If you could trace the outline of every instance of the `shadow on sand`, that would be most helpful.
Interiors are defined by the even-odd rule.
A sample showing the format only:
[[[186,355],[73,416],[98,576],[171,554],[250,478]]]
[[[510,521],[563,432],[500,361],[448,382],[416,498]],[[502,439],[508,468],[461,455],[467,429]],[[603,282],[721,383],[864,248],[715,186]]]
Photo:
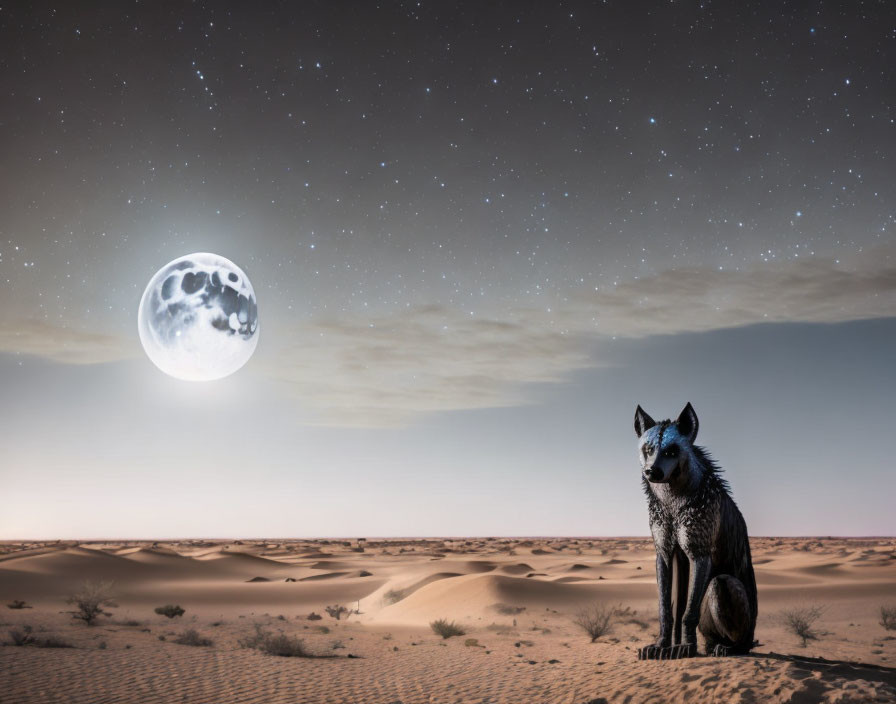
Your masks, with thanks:
[[[817,701],[814,697],[827,689],[826,684],[839,680],[853,681],[858,680],[883,683],[896,689],[896,668],[873,664],[778,653],[773,652],[763,653],[754,652],[741,657],[768,661],[773,660],[792,664],[795,670],[792,674],[799,679],[803,679],[808,688],[795,694],[792,702],[804,702]]]

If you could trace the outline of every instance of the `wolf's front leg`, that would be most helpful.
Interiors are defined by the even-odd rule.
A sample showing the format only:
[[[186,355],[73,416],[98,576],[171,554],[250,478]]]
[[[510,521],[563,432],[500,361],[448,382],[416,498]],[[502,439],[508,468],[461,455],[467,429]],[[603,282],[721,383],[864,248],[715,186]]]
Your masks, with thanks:
[[[678,657],[691,657],[697,653],[697,637],[696,632],[699,621],[702,601],[708,585],[711,571],[711,558],[707,556],[690,556],[688,594],[683,620],[684,631],[683,646],[684,653]]]
[[[671,641],[672,629],[671,584],[672,577],[671,566],[671,559],[664,558],[661,553],[657,551],[656,562],[656,572],[659,597],[659,611],[660,631],[659,636],[655,643],[644,646],[638,649],[638,659],[660,659],[662,652],[668,649]]]

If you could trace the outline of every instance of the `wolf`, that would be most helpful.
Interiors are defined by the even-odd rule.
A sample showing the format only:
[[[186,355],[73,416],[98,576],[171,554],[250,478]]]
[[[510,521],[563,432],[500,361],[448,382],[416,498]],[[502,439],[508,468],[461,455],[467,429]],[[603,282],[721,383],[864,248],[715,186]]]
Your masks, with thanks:
[[[660,634],[656,642],[638,649],[638,659],[673,659],[696,656],[697,652],[697,628],[704,636],[707,654],[718,656],[747,653],[752,647],[757,614],[757,591],[745,520],[731,496],[728,484],[720,475],[720,469],[703,448],[694,445],[700,423],[689,401],[676,420],[654,421],[639,405],[636,410],[634,424],[638,439],[643,488],[647,497],[650,527],[656,550],[656,570],[659,599]]]

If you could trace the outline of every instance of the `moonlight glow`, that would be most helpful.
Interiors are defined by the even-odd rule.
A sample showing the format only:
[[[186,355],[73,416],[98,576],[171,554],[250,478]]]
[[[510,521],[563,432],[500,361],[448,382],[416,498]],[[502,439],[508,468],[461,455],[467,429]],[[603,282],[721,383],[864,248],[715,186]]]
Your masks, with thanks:
[[[143,347],[154,364],[166,374],[184,380],[203,381],[223,378],[240,369],[253,354],[258,340],[257,304],[254,289],[245,273],[230,260],[212,253],[195,253],[174,260],[159,270],[150,281],[143,294],[138,313],[138,330]]]

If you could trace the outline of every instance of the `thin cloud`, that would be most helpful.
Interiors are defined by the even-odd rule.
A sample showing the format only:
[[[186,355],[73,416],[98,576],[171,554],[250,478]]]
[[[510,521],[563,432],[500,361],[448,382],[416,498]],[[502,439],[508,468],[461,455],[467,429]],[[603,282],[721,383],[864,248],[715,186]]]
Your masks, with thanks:
[[[398,426],[432,412],[522,405],[535,400],[534,384],[564,382],[574,371],[600,365],[593,353],[594,341],[611,336],[631,338],[713,330],[769,322],[808,322],[829,323],[893,316],[896,311],[896,268],[892,248],[879,250],[847,268],[832,260],[789,261],[750,271],[689,268],[670,270],[594,290],[575,289],[549,309],[510,309],[472,316],[451,306],[427,305],[379,316],[349,314],[280,327],[270,349],[253,363],[299,401],[315,423],[330,425],[365,426]],[[0,353],[34,355],[65,364],[98,364],[129,358],[140,353],[136,339],[67,328],[33,320],[0,321]]]
[[[60,363],[80,365],[89,364],[98,364],[122,360],[134,356],[137,350],[135,344],[124,337],[58,326],[34,319],[19,319],[17,320],[0,321],[0,353],[36,356]]]
[[[609,336],[633,338],[738,327],[765,322],[835,322],[891,316],[896,312],[896,270],[885,256],[848,270],[831,260],[782,263],[760,271],[692,269],[672,270],[595,291],[573,293],[552,310],[522,309],[506,312],[500,317],[467,317],[456,309],[443,306],[425,306],[382,317],[345,316],[312,322],[296,332],[295,343],[283,348],[270,372],[316,413],[322,424],[374,426],[401,425],[422,414],[439,411],[523,405],[532,400],[532,384],[567,380],[572,372],[601,363],[589,351],[594,340]]]
[[[271,373],[290,386],[292,392],[317,411],[320,423],[342,425],[401,425],[417,414],[438,411],[522,405],[529,400],[522,383],[561,382],[571,370],[593,365],[583,345],[573,344],[550,328],[525,320],[502,320],[468,317],[450,307],[423,306],[398,314],[376,318],[348,316],[315,322],[298,333],[296,342],[283,349]]]

